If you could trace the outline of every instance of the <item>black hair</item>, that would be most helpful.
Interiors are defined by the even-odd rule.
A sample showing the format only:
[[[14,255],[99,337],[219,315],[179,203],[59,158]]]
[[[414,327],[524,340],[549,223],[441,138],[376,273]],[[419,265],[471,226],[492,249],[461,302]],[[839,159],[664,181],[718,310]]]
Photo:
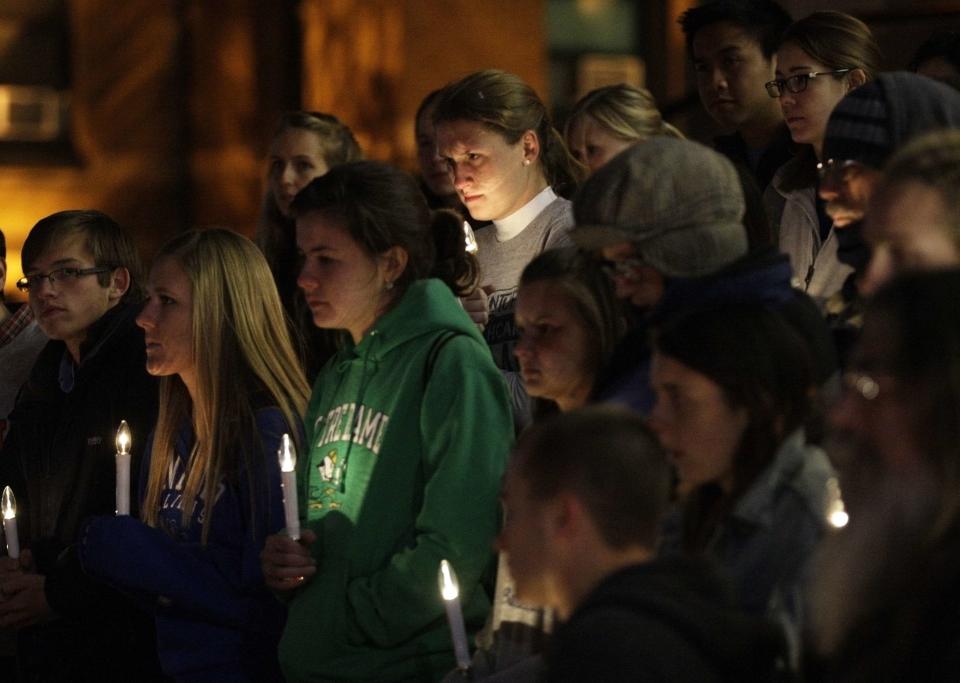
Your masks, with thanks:
[[[532,426],[521,435],[516,447],[518,471],[535,500],[548,500],[563,492],[572,492],[582,501],[603,539],[610,546],[620,549],[633,545],[655,548],[662,515],[668,503],[670,480],[670,468],[666,455],[655,436],[641,416],[625,408],[608,405],[598,405],[556,415]]]
[[[414,280],[430,277],[439,277],[458,295],[466,294],[474,288],[479,278],[479,270],[474,256],[466,252],[462,217],[453,212],[442,210],[431,212],[414,178],[408,174],[385,163],[373,161],[355,161],[334,167],[326,174],[313,180],[297,194],[290,208],[295,220],[313,212],[319,212],[341,222],[354,241],[370,255],[382,254],[393,246],[400,246],[407,252],[408,260],[405,270],[395,283],[400,294]]]
[[[765,58],[770,59],[779,48],[782,34],[791,23],[792,19],[783,7],[772,0],[716,0],[689,9],[680,16],[679,22],[685,35],[688,54],[692,56],[694,37],[702,29],[720,22],[729,22],[741,27],[752,36],[760,48]]]
[[[941,30],[935,32],[919,46],[909,66],[910,71],[916,71],[925,62],[935,58],[941,58],[948,62],[960,72],[960,31],[950,30]]]

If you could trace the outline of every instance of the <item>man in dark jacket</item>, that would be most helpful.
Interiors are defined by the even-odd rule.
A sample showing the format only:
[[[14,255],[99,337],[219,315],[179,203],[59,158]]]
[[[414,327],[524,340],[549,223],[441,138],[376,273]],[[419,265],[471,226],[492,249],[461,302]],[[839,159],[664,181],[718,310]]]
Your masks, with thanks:
[[[715,0],[690,8],[679,19],[686,38],[687,49],[695,70],[698,93],[704,107],[720,127],[732,132],[714,139],[715,149],[750,171],[762,193],[780,166],[791,158],[791,139],[777,101],[767,97],[763,85],[775,77],[776,55],[781,35],[791,22],[789,14],[774,0]]]
[[[620,154],[590,177],[574,200],[575,227],[570,235],[579,246],[592,250],[606,261],[619,298],[631,303],[637,322],[616,350],[611,362],[599,372],[593,399],[623,403],[647,415],[655,402],[648,375],[651,351],[647,339],[650,323],[661,323],[676,314],[721,303],[761,303],[781,313],[807,341],[816,365],[816,378],[821,385],[835,374],[836,360],[829,332],[813,300],[791,286],[792,274],[788,258],[771,247],[748,252],[746,231],[743,225],[744,202],[738,176],[731,162],[713,150],[689,140],[653,138]]]
[[[0,481],[15,491],[22,552],[19,562],[5,557],[0,568],[0,626],[18,629],[18,667],[23,681],[122,681],[156,679],[159,671],[150,620],[139,613],[120,596],[93,583],[83,575],[72,548],[86,516],[112,513],[115,508],[115,435],[121,420],[126,420],[142,447],[157,415],[157,382],[146,373],[143,333],[135,325],[140,298],[138,258],[131,240],[111,218],[96,211],[66,211],[44,218],[30,231],[21,253],[25,275],[16,285],[27,293],[38,323],[51,340],[41,352],[11,416],[12,428],[0,454]],[[137,473],[136,457],[130,469]]]
[[[719,681],[772,680],[784,642],[776,628],[739,612],[732,605],[726,590],[709,566],[688,558],[655,559],[660,518],[667,505],[671,471],[665,454],[641,417],[618,407],[597,406],[556,416],[531,428],[521,437],[505,481],[503,497],[507,514],[500,542],[515,582],[518,599],[555,608],[562,624],[555,632],[546,660],[546,681]]]

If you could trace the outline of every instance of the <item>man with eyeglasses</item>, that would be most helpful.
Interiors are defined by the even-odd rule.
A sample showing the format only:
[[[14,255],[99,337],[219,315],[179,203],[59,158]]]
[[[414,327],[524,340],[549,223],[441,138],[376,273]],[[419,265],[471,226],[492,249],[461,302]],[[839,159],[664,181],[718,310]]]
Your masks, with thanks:
[[[703,106],[720,127],[731,133],[714,138],[715,149],[749,170],[762,193],[778,168],[791,158],[791,139],[777,103],[766,95],[762,86],[774,76],[776,57],[781,35],[791,22],[789,14],[773,0],[714,0],[687,10],[679,19],[686,38],[687,50],[694,66],[698,92]]]
[[[12,408],[20,387],[26,379],[39,353],[46,341],[46,337],[35,321],[31,307],[25,304],[6,304],[3,292],[6,281],[6,245],[4,233],[0,230],[0,447],[9,428],[7,419]]]
[[[140,307],[139,260],[130,237],[109,217],[97,211],[64,211],[40,220],[30,232],[21,251],[25,276],[16,284],[27,296],[39,326],[51,338],[38,357],[11,414],[11,429],[0,453],[0,486],[10,486],[16,496],[21,552],[19,560],[0,557],[0,627],[16,629],[18,666],[21,680],[66,681],[160,680],[151,620],[124,597],[85,578],[73,548],[86,517],[113,513],[115,509],[115,435],[121,420],[127,420],[134,438],[132,472],[138,472],[138,457],[157,416],[157,381],[146,373],[143,333],[133,322]]]
[[[609,365],[599,371],[593,397],[598,401],[627,405],[646,415],[653,408],[654,396],[649,379],[650,348],[648,342],[648,327],[689,311],[724,303],[765,303],[780,312],[807,341],[816,363],[817,381],[824,383],[834,374],[836,363],[829,332],[813,299],[791,286],[792,270],[788,258],[769,245],[749,254],[746,230],[742,222],[745,205],[739,178],[732,162],[718,153],[694,141],[655,137],[620,154],[586,180],[574,202],[575,227],[570,234],[577,246],[594,252],[612,278],[618,298],[631,305],[636,325],[618,346]]]
[[[908,72],[882,73],[874,80],[848,93],[835,107],[828,122],[822,150],[823,162],[818,165],[821,198],[826,202],[826,209],[838,231],[838,259],[855,270],[843,288],[826,306],[842,355],[846,355],[859,330],[860,310],[858,284],[870,257],[870,250],[862,235],[862,221],[872,196],[882,180],[884,164],[894,152],[915,137],[932,130],[960,127],[960,93],[942,83]]]

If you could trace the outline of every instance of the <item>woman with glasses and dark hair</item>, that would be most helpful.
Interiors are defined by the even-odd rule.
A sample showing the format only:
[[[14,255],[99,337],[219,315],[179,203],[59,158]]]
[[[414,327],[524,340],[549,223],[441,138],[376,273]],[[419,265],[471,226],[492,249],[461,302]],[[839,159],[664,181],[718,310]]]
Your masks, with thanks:
[[[765,200],[782,251],[790,257],[796,285],[803,289],[822,305],[842,286],[853,269],[837,259],[838,236],[818,194],[819,184],[817,165],[821,158],[827,122],[834,107],[848,92],[873,78],[878,71],[881,54],[869,29],[863,22],[849,15],[832,11],[819,11],[791,25],[785,33],[777,57],[776,79],[765,84],[769,95],[779,99],[785,121],[798,148],[795,157],[778,170],[766,191]]]

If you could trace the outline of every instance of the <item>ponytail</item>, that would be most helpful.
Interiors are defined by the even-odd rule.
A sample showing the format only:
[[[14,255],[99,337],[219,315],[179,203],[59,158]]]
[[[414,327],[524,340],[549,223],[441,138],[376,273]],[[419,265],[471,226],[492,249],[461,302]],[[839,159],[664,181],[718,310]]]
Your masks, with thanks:
[[[456,296],[466,296],[474,290],[479,282],[480,273],[479,264],[475,256],[467,251],[462,217],[453,211],[442,209],[431,213],[431,228],[435,249],[435,259],[431,276],[442,280],[453,292]]]

